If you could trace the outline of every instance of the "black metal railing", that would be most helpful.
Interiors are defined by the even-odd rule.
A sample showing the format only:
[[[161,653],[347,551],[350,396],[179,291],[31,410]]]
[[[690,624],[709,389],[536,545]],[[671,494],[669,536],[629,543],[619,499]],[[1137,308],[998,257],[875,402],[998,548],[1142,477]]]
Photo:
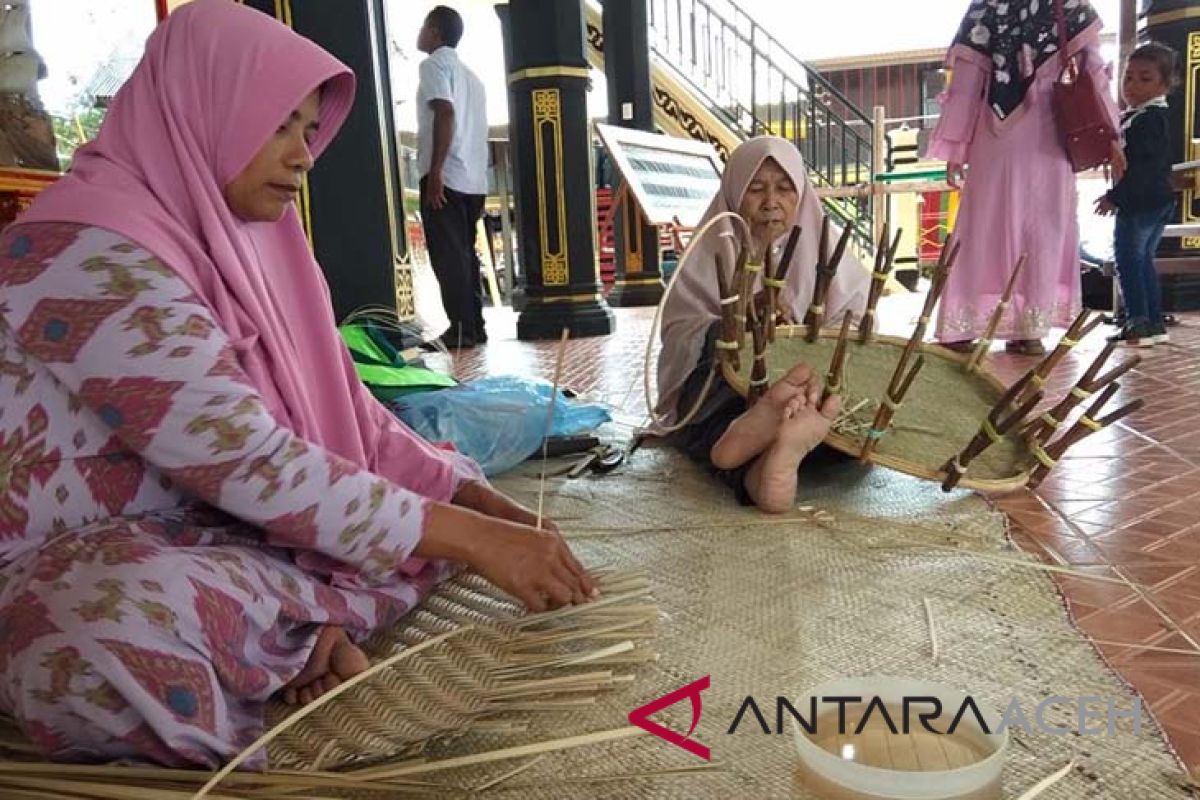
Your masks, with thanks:
[[[788,50],[732,0],[649,0],[651,48],[662,64],[674,70],[730,128],[744,138],[769,133],[790,139],[802,153],[812,179],[817,185],[843,186],[871,180],[873,120],[843,96],[830,82]],[[827,208],[845,223],[854,225],[860,238],[870,241],[871,210],[867,201],[827,201]]]

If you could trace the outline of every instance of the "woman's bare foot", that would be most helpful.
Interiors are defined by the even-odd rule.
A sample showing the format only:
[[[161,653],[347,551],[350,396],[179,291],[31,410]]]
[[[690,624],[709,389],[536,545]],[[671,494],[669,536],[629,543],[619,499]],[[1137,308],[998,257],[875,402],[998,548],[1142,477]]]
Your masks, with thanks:
[[[805,456],[825,438],[841,407],[841,397],[833,394],[819,409],[816,404],[793,405],[794,412],[781,422],[776,439],[746,474],[746,488],[760,510],[773,514],[785,512],[793,508],[798,481],[798,469]]]
[[[350,678],[364,671],[370,666],[368,658],[362,650],[352,642],[344,630],[338,627],[326,625],[322,627],[314,647],[306,664],[299,674],[283,687],[284,701],[290,705],[306,705]]]
[[[815,385],[811,368],[801,362],[793,367],[785,376],[775,383],[753,407],[734,420],[711,450],[710,459],[715,466],[721,469],[734,469],[743,465],[767,449],[775,439],[781,422],[789,407],[798,403],[815,402],[819,399],[820,390]]]
[[[1037,356],[1044,355],[1046,351],[1045,347],[1041,340],[1037,339],[1026,339],[1024,340],[1010,340],[1006,342],[1006,351],[1022,355]]]

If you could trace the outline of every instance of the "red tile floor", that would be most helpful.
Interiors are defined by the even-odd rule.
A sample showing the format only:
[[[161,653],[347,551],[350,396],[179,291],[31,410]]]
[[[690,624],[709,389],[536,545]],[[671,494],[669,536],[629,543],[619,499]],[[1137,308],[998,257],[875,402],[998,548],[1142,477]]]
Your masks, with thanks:
[[[1200,440],[1194,429],[1200,424],[1200,314],[1184,315],[1171,333],[1171,344],[1114,355],[1110,366],[1137,353],[1143,360],[1124,378],[1113,406],[1143,397],[1145,408],[1077,445],[1036,492],[1024,490],[992,498],[1011,519],[1016,544],[1046,560],[1122,579],[1122,585],[1062,576],[1060,583],[1077,624],[1095,639],[1102,656],[1140,692],[1193,777],[1200,779]],[[641,370],[653,309],[617,309],[614,335],[568,342],[562,385],[615,407],[615,419],[635,427],[645,420]],[[556,342],[524,343],[515,339],[515,314],[504,309],[489,312],[490,344],[448,357],[431,355],[429,364],[451,369],[462,379],[500,373],[552,378],[558,347]],[[1105,345],[1103,326],[1070,355],[1052,389],[1060,397]],[[885,332],[907,334],[916,318],[920,297],[886,298],[880,309]],[[991,365],[1003,377],[1015,380],[1034,360],[993,350]],[[1160,652],[1131,644],[1186,652]]]

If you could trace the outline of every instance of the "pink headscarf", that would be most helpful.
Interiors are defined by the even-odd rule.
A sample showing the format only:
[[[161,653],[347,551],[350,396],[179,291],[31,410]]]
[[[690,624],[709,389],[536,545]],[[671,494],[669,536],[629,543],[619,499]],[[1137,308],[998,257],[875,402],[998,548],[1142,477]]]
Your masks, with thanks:
[[[127,237],[173,268],[208,306],[234,346],[240,364],[276,420],[304,438],[402,486],[439,501],[449,501],[462,479],[479,479],[482,473],[465,458],[438,450],[407,429],[371,397],[360,382],[336,329],[327,284],[310,250],[294,206],[275,223],[248,223],[233,215],[222,191],[252,160],[262,146],[308,94],[320,88],[320,127],[310,148],[315,158],[328,146],[349,113],[354,95],[354,76],[347,67],[324,50],[263,13],[227,0],[192,0],[174,13],[151,34],[142,61],[115,98],[96,140],[77,151],[69,174],[43,192],[18,224],[57,221],[102,227]]]
[[[726,247],[726,268],[731,271],[735,261],[732,240],[718,234],[733,231],[729,223],[719,223],[703,239],[689,246],[687,272],[679,274],[663,312],[662,347],[658,362],[658,402],[656,412],[670,426],[688,409],[677,409],[682,388],[699,363],[708,330],[720,317],[719,291],[715,274],[718,247]],[[787,222],[788,229],[797,224],[803,229],[791,262],[780,301],[791,310],[791,318],[802,321],[810,305],[816,277],[817,252],[824,214],[821,203],[809,181],[801,154],[791,142],[775,136],[762,136],[747,140],[733,151],[724,170],[720,190],[698,224],[697,230],[722,212],[737,212],[749,185],[766,159],[772,158],[791,178],[799,194],[796,215]],[[826,298],[826,319],[840,322],[845,310],[860,312],[865,309],[872,276],[847,249]],[[788,233],[771,245],[776,259],[780,258]],[[831,238],[841,233],[831,225]],[[760,275],[755,290],[762,289]]]

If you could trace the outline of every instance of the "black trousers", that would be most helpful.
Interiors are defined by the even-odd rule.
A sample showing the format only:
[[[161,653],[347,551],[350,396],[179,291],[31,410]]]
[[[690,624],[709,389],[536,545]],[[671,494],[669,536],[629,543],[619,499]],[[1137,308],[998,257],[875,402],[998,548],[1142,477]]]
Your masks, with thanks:
[[[420,205],[427,248],[433,269],[438,279],[444,308],[451,323],[450,338],[473,339],[484,333],[482,310],[483,301],[480,277],[481,265],[474,246],[476,227],[484,206],[484,195],[468,195],[445,187],[446,204],[440,209],[432,208],[427,193],[427,177],[422,177],[420,184]]]

